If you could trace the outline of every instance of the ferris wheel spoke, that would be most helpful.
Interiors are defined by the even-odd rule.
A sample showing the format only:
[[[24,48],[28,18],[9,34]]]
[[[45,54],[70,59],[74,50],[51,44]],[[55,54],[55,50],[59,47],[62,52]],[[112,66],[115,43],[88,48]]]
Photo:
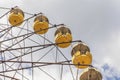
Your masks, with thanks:
[[[0,76],[2,76],[10,79],[21,80],[13,77],[12,77],[5,75],[0,74]]]
[[[2,7],[0,7],[0,9],[5,9],[3,10],[7,9],[5,10],[10,10],[10,8]]]
[[[12,29],[11,27],[5,30],[6,32],[5,32],[0,36],[1,39],[5,34],[8,34],[8,33]],[[3,32],[3,31],[0,31],[0,32]],[[7,31],[6,30],[7,30]]]
[[[36,41],[30,38],[27,39],[35,43],[40,45],[41,44]]]
[[[43,58],[51,51],[56,47],[53,47],[42,56],[37,60],[38,62]]]
[[[54,80],[57,80],[55,78],[45,71],[39,67],[37,68],[39,69],[47,75]]]
[[[28,78],[21,73],[17,71],[17,75],[18,74],[22,76],[27,80],[30,80]],[[11,68],[13,67],[5,63],[5,65],[9,67],[10,69],[14,69],[15,68]]]
[[[73,80],[75,80],[72,68],[71,69],[71,65],[69,65],[69,69],[71,73],[72,77]],[[69,63],[70,63],[70,62],[69,61]]]
[[[63,72],[63,65],[61,65],[61,69],[60,80],[62,80]]]
[[[69,65],[71,64],[67,64],[65,63],[70,61],[71,60],[67,61],[64,61],[55,63],[45,62],[34,62],[20,61],[2,61],[5,62],[9,62],[7,63],[11,62],[14,63],[12,62],[25,63],[36,64],[36,63],[41,65],[35,65],[32,67],[33,66],[24,67],[16,69],[8,70],[4,71],[0,71],[0,73],[13,71],[26,69],[35,68],[44,66],[57,65]],[[11,68],[11,66],[7,65],[8,66]],[[71,65],[73,65],[72,63]]]
[[[22,55],[14,57],[15,58],[8,59],[8,61],[11,60],[16,59],[29,54],[33,52],[35,52],[46,48],[50,46],[45,46],[47,47],[43,47],[35,50],[31,52],[25,53]]]
[[[17,33],[17,37],[18,36],[22,33],[23,29],[19,29],[21,30]],[[22,27],[23,28],[26,26],[27,22],[26,20]]]
[[[6,13],[1,16],[0,15],[0,19],[7,15],[10,11],[7,11]]]
[[[58,47],[56,47],[59,52],[64,58],[64,59],[68,61],[67,57],[66,57]],[[71,66],[72,65],[68,65],[72,76],[73,80],[75,80],[73,73]],[[68,63],[70,63],[69,61]]]
[[[30,34],[29,36],[28,36],[21,40],[13,44],[7,48],[6,49],[6,50],[16,45],[17,44],[18,44],[27,38],[31,36]]]
[[[14,78],[17,72],[17,70],[16,70],[13,75],[13,79]],[[20,63],[17,68],[18,70],[21,65],[21,63]]]
[[[6,41],[14,39],[20,37],[22,37],[26,35],[28,36],[24,37],[24,39],[23,39],[18,42],[13,44],[9,47],[6,49],[6,50],[10,48],[19,43],[26,39],[35,34],[33,31],[32,33],[30,33],[23,35],[19,36],[9,39],[1,41],[0,40],[1,43]],[[48,42],[49,40],[42,36],[41,37],[47,40]],[[50,27],[53,28],[55,27]]]

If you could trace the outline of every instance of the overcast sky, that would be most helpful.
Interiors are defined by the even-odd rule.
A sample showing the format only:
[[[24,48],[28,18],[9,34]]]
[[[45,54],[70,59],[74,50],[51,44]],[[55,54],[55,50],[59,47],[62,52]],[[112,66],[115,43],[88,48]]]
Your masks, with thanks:
[[[73,40],[77,40],[79,39],[87,43],[91,50],[91,52],[93,56],[93,65],[99,69],[102,73],[104,79],[102,80],[120,80],[120,61],[119,63],[120,57],[120,30],[120,0],[0,0],[0,7],[5,7],[10,8],[15,6],[19,6],[20,8],[26,12],[32,13],[33,14],[37,13],[42,12],[49,18],[50,23],[55,24],[59,24],[63,23],[68,26],[69,26],[73,35]],[[1,13],[0,11],[0,15],[2,15]]]

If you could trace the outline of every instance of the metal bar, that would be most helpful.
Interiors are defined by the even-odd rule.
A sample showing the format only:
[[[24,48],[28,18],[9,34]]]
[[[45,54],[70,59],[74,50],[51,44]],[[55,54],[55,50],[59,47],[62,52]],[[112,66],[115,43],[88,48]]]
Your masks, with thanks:
[[[67,43],[68,43],[81,42],[80,40],[77,40],[69,42],[55,43],[42,45],[33,46],[25,47],[18,48],[10,49],[1,50],[0,52],[8,51],[21,49],[33,48],[40,47],[50,46],[55,45]],[[61,51],[60,50],[60,52],[61,52]]]
[[[70,64],[63,64],[66,62],[70,62],[72,60],[68,61],[64,61],[56,63],[51,63],[45,62],[41,62],[39,63],[44,65],[38,65],[27,67],[16,69],[9,70],[3,71],[0,72],[1,73],[5,72],[9,72],[19,70],[27,69],[39,67],[51,65],[56,65],[54,64],[59,65],[70,65]],[[37,63],[39,62],[35,62],[35,64]],[[71,64],[71,66],[72,65],[74,64]],[[33,62],[33,64],[34,64],[34,63]]]
[[[0,20],[2,18],[10,12],[9,10],[8,12],[7,12],[1,16],[0,15]]]
[[[63,72],[63,66],[62,64],[61,69],[60,80],[62,80]]]
[[[36,61],[38,62],[44,57],[51,51],[55,48],[53,46],[51,49],[47,51],[44,55],[39,58],[40,59]]]
[[[0,7],[0,9],[5,9],[10,10],[10,8],[2,7]]]
[[[29,80],[27,77],[22,74],[18,72],[17,73],[22,76],[26,79]],[[5,63],[6,65],[7,66],[12,69],[14,69],[12,67]]]
[[[19,80],[21,80],[13,77],[12,77],[5,75],[0,74],[0,76],[6,77],[12,79]]]
[[[76,80],[78,80],[78,77],[79,69],[77,69]]]
[[[1,60],[0,62],[3,63],[5,62],[8,63],[6,62],[11,63],[11,62],[14,63],[12,62],[17,63],[25,63],[38,64],[48,64],[52,65],[50,64],[61,65],[72,65],[85,66],[91,66],[93,65],[83,64],[78,64],[66,63],[62,63],[65,62],[71,62],[71,60],[70,60],[59,62],[55,63],[57,62],[37,62],[25,61],[3,61]]]
[[[54,80],[57,80],[53,77],[48,73],[39,67],[37,68],[39,69],[47,75]]]

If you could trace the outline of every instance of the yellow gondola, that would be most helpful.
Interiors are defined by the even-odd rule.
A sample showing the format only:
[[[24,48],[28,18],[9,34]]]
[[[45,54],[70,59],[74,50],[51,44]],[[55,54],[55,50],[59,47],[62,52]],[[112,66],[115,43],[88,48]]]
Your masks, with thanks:
[[[47,17],[42,15],[37,16],[34,20],[34,26],[33,24],[34,32],[37,34],[45,34],[48,30],[49,26],[49,22]]]
[[[10,26],[20,26],[22,23],[24,19],[24,12],[20,9],[17,7],[13,8],[12,8],[10,12],[9,17],[8,19],[10,24],[12,25]]]
[[[66,48],[67,47],[71,44],[72,38],[71,32],[69,28],[65,27],[65,25],[60,25],[60,28],[57,29],[55,33],[55,43],[56,43],[58,47],[62,48]]]
[[[99,71],[94,68],[87,68],[86,70],[81,73],[80,80],[102,80],[102,75]]]
[[[72,56],[72,63],[75,64],[76,67],[81,69],[86,68],[92,63],[92,56],[90,52],[90,50],[88,46],[82,43],[80,43],[76,45],[73,47],[71,54]]]

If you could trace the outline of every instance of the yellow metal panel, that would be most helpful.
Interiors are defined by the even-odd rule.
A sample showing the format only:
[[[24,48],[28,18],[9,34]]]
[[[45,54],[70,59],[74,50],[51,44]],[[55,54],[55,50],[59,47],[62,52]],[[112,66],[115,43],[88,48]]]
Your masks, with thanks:
[[[24,19],[23,15],[20,13],[16,14],[12,13],[10,13],[9,18],[9,22],[11,25],[12,26],[17,26],[21,25]]]
[[[86,69],[82,72],[80,76],[80,80],[102,80],[102,75],[99,71],[94,68],[88,68]]]
[[[72,41],[72,37],[71,34],[67,33],[63,35],[62,33],[58,33],[55,37],[55,42],[57,43],[61,43],[56,45],[59,47],[64,48],[68,47],[71,43],[70,42]]]
[[[78,51],[73,56],[72,58],[72,63],[75,64],[76,67],[78,68],[83,69],[83,68],[87,68],[88,66],[87,65],[90,65],[92,63],[92,55],[90,54],[90,52],[86,52],[86,54],[82,54]],[[84,65],[82,66],[82,65]],[[79,65],[80,64],[80,65]],[[86,65],[86,66],[85,66]]]
[[[47,22],[43,22],[35,21],[33,27],[36,34],[45,34],[48,30],[49,24]]]

